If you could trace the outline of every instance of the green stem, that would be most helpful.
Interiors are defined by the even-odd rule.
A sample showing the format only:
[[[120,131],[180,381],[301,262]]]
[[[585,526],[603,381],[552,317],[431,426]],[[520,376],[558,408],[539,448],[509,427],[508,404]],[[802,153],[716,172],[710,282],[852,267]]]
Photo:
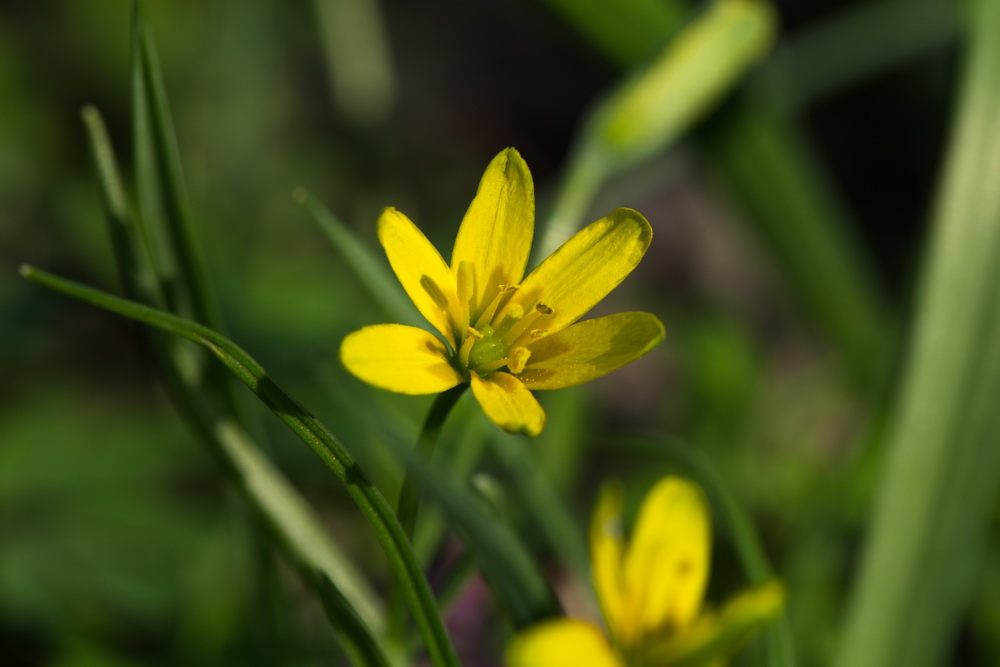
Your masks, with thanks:
[[[19,270],[23,277],[46,287],[192,341],[206,348],[227,367],[283,422],[315,452],[341,482],[373,530],[401,586],[425,641],[433,664],[457,667],[458,662],[440,617],[435,600],[405,534],[389,504],[364,473],[344,446],[309,412],[273,382],[262,366],[241,348],[220,334],[200,324],[73,282],[26,265]]]
[[[431,457],[446,419],[468,385],[464,383],[438,395],[435,399],[424,422],[417,440],[416,451],[418,456],[425,460]],[[414,531],[419,503],[418,494],[418,484],[413,475],[406,473],[397,504],[397,517],[407,536],[412,539]]]
[[[416,455],[425,462],[430,459],[446,419],[468,385],[464,383],[437,395],[422,426],[416,445]],[[405,534],[412,541],[414,534],[419,506],[419,482],[409,470],[404,478],[397,505],[396,515]],[[389,608],[388,634],[391,639],[396,640],[401,639],[405,631],[404,599],[398,586],[390,595]]]

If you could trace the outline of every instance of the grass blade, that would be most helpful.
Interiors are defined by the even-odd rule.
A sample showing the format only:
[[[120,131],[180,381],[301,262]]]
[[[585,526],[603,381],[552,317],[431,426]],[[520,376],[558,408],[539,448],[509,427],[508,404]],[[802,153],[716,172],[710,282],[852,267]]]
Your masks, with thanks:
[[[836,665],[855,667],[895,664],[919,667],[944,663],[946,649],[971,598],[974,578],[983,562],[991,517],[1000,493],[1000,414],[995,403],[1000,391],[1000,293],[1000,193],[996,179],[1000,169],[1000,40],[1000,4],[992,1],[971,2],[966,13],[968,36],[955,123],[946,159],[903,380],[888,435],[889,449],[870,530],[870,537]]]
[[[373,528],[395,574],[401,583],[413,614],[435,665],[457,666],[457,660],[444,628],[433,596],[393,511],[380,492],[371,483],[348,452],[320,422],[273,382],[262,367],[243,350],[220,334],[202,325],[53,275],[29,266],[21,266],[22,277],[83,301],[202,345],[226,366],[282,421],[318,455],[344,485],[349,494]]]
[[[343,261],[353,271],[359,282],[369,293],[374,300],[394,322],[420,327],[426,325],[392,273],[388,269],[388,262],[376,253],[313,195],[304,189],[296,189],[292,198],[312,216],[340,254]]]

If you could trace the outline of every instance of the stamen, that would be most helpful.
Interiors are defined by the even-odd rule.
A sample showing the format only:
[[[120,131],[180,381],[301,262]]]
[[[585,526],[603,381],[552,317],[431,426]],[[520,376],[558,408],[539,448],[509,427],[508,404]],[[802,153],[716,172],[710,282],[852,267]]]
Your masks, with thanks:
[[[476,292],[475,275],[473,266],[470,262],[462,261],[459,265],[457,273],[457,294],[460,308],[459,317],[459,323],[469,323],[470,319],[470,312],[473,307],[472,301],[475,297]]]
[[[539,302],[535,306],[532,312],[526,315],[516,324],[507,331],[504,337],[504,342],[508,347],[513,346],[539,317],[551,315],[554,311],[551,307]],[[514,304],[510,307],[512,311],[519,304]]]
[[[483,334],[471,327],[465,328],[465,339],[462,343],[459,353],[460,368],[464,369],[468,368],[469,358],[472,348],[477,341],[483,339]]]
[[[491,323],[499,305],[501,300],[506,293],[517,289],[517,286],[504,285],[502,284],[498,286],[498,292],[494,298],[480,316],[474,324],[475,328],[480,329]]]
[[[447,299],[440,287],[427,275],[423,275],[420,279],[419,283],[438,307],[446,311],[448,306]]]
[[[515,347],[511,352],[508,363],[508,366],[512,374],[518,374],[523,371],[529,358],[531,353],[529,349],[525,347]]]

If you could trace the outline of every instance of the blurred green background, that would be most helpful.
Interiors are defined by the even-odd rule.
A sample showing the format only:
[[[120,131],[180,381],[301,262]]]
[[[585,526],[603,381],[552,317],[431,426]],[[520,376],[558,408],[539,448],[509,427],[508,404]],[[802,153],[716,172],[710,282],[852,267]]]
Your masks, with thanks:
[[[641,489],[673,466],[671,456],[630,449],[608,434],[643,434],[707,458],[753,517],[776,569],[790,589],[790,614],[800,665],[828,663],[868,508],[882,429],[951,110],[959,36],[951,2],[776,2],[781,28],[773,52],[680,141],[614,178],[598,192],[584,223],[623,205],[638,209],[656,232],[647,260],[601,308],[654,311],[667,325],[667,341],[645,359],[579,390],[540,397],[550,414],[549,433],[528,446],[570,507],[582,536],[599,481],[614,472]],[[386,488],[398,482],[399,468],[385,442],[411,442],[431,399],[389,396],[349,377],[336,360],[339,341],[350,330],[387,319],[291,193],[304,186],[374,247],[377,212],[389,204],[406,212],[446,254],[487,161],[506,145],[518,148],[534,173],[540,222],[545,221],[576,135],[590,109],[633,67],[648,60],[692,14],[678,2],[589,3],[326,0],[290,2],[156,2],[149,11],[176,125],[192,209],[230,335],[321,418]],[[130,2],[14,1],[0,8],[0,531],[0,662],[13,665],[250,664],[337,664],[339,653],[315,602],[254,534],[253,521],[159,389],[136,325],[17,279],[23,261],[111,291],[119,291],[100,195],[78,112],[87,103],[100,108],[121,157],[130,154]],[[269,415],[261,415],[271,455],[317,509],[341,546],[381,573],[377,547],[328,471]],[[956,665],[992,665],[1000,661],[1000,574],[995,557],[950,653]],[[489,453],[478,466],[510,487],[510,519],[546,559],[549,549],[509,463]],[[489,630],[490,606],[472,596],[462,601],[482,623],[451,626],[467,664],[494,664],[476,650],[504,639]],[[711,598],[719,600],[745,581],[724,528],[718,528]]]

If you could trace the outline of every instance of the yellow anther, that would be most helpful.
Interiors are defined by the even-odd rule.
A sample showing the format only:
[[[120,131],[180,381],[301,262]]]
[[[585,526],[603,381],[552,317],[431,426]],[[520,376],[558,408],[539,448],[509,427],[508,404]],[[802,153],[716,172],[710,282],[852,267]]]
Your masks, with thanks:
[[[478,340],[483,338],[483,334],[474,328],[470,326],[465,329],[466,336]]]
[[[523,371],[530,356],[530,350],[525,347],[515,347],[510,353],[508,360],[508,367],[511,372],[516,375]]]
[[[539,338],[547,334],[549,331],[542,329],[534,329],[529,332],[530,337],[535,338]]]
[[[439,285],[428,276],[425,275],[420,278],[420,285],[441,310],[447,310],[448,302],[446,297]]]

